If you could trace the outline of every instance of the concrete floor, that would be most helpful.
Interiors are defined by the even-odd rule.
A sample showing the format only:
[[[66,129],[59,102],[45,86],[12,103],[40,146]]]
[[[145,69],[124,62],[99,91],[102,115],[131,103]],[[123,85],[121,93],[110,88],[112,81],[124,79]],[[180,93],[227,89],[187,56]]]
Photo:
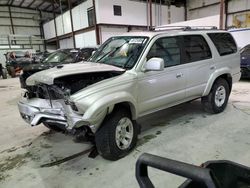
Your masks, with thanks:
[[[135,176],[135,164],[138,157],[144,152],[158,155],[198,165],[208,160],[221,159],[228,159],[246,165],[250,167],[250,81],[242,81],[234,85],[228,106],[223,113],[216,115],[211,115],[204,112],[201,107],[199,100],[188,103],[156,113],[139,121],[143,126],[143,132],[140,136],[138,146],[130,155],[116,162],[112,162],[105,160],[99,156],[94,159],[88,158],[86,155],[75,158],[64,163],[50,167],[41,167],[41,165],[70,156],[73,154],[83,151],[91,147],[89,143],[83,144],[79,144],[73,143],[71,136],[53,132],[50,131],[42,125],[31,128],[20,118],[16,104],[20,96],[21,91],[19,87],[18,79],[10,79],[6,80],[0,80],[0,115],[0,188],[11,188],[15,187],[22,188],[37,187],[35,188],[97,187],[118,188],[127,187],[132,188],[138,186]],[[150,176],[156,187],[177,187],[184,179],[165,173],[155,170],[150,170]]]

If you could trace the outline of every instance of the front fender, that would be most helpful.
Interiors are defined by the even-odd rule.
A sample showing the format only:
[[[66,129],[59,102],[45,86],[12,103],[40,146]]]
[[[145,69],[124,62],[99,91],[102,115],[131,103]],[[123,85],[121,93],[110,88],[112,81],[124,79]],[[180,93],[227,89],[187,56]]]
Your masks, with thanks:
[[[225,67],[218,69],[213,73],[211,75],[208,81],[205,89],[203,93],[203,96],[207,96],[209,93],[213,85],[215,80],[220,76],[224,74],[230,74],[231,76],[231,69],[228,67]]]
[[[131,108],[132,118],[135,119],[136,119],[137,115],[136,104],[136,100],[130,93],[122,91],[120,92],[116,92],[105,96],[99,99],[87,109],[85,113],[84,112],[83,120],[86,121],[90,120],[94,122],[94,123],[98,122],[98,118],[97,120],[96,117],[104,116],[100,114],[103,114],[107,115],[107,114],[112,112],[113,109],[115,104],[121,103],[124,102],[128,102]]]

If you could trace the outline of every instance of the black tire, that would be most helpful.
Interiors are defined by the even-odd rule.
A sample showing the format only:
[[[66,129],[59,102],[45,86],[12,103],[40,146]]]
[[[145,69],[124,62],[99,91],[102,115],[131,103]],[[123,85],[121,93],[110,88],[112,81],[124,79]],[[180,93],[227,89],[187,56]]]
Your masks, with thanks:
[[[56,132],[63,132],[66,130],[62,128],[61,129],[60,125],[55,124],[51,123],[43,122],[44,126],[51,130],[55,131]]]
[[[14,67],[10,67],[10,72],[9,73],[11,77],[11,78],[15,78],[16,77],[15,68]]]
[[[2,69],[2,77],[3,79],[7,79],[7,70],[6,69]]]
[[[228,82],[224,79],[220,78],[218,79],[217,79],[213,85],[211,90],[208,96],[202,97],[201,101],[203,105],[204,110],[210,113],[216,114],[222,112],[226,108],[228,101],[229,96],[230,94],[230,90]],[[225,89],[225,98],[224,103],[220,106],[217,105],[215,101],[216,99],[216,92],[218,88],[219,88],[222,87]]]
[[[125,156],[136,146],[138,133],[139,130],[137,125],[135,121],[131,120],[131,116],[127,109],[125,108],[116,108],[111,114],[107,116],[102,124],[101,128],[96,132],[95,137],[95,141],[97,149],[99,153],[103,158],[114,161],[119,159]],[[117,144],[116,141],[116,129],[119,121],[124,118],[128,118],[132,123],[133,131],[133,135],[131,141],[129,145],[126,149],[120,149]]]

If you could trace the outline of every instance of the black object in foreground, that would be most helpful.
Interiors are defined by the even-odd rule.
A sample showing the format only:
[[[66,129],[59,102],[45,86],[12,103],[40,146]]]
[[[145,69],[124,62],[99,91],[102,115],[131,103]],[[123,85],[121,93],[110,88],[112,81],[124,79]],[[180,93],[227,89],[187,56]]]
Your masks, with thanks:
[[[137,161],[136,166],[136,177],[139,184],[141,188],[150,188],[154,187],[148,175],[148,167],[154,168],[187,178],[189,178],[178,188],[246,188],[250,187],[250,168],[230,161],[222,160],[213,161],[209,161],[205,163],[200,167],[193,165],[161,157],[145,153],[141,155]],[[166,183],[166,187],[170,187]]]

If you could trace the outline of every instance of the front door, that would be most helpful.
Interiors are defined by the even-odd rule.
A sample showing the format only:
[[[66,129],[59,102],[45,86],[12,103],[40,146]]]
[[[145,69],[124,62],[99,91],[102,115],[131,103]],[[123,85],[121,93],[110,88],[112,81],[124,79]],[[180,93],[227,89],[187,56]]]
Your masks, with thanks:
[[[180,37],[163,37],[156,40],[151,47],[147,55],[147,60],[154,57],[162,58],[164,61],[165,67],[163,71],[155,71],[141,72],[138,76],[138,96],[139,116],[141,116],[164,108],[171,105],[179,102],[185,98],[186,79],[186,75],[187,71],[184,65],[181,64],[182,59],[181,56]]]

